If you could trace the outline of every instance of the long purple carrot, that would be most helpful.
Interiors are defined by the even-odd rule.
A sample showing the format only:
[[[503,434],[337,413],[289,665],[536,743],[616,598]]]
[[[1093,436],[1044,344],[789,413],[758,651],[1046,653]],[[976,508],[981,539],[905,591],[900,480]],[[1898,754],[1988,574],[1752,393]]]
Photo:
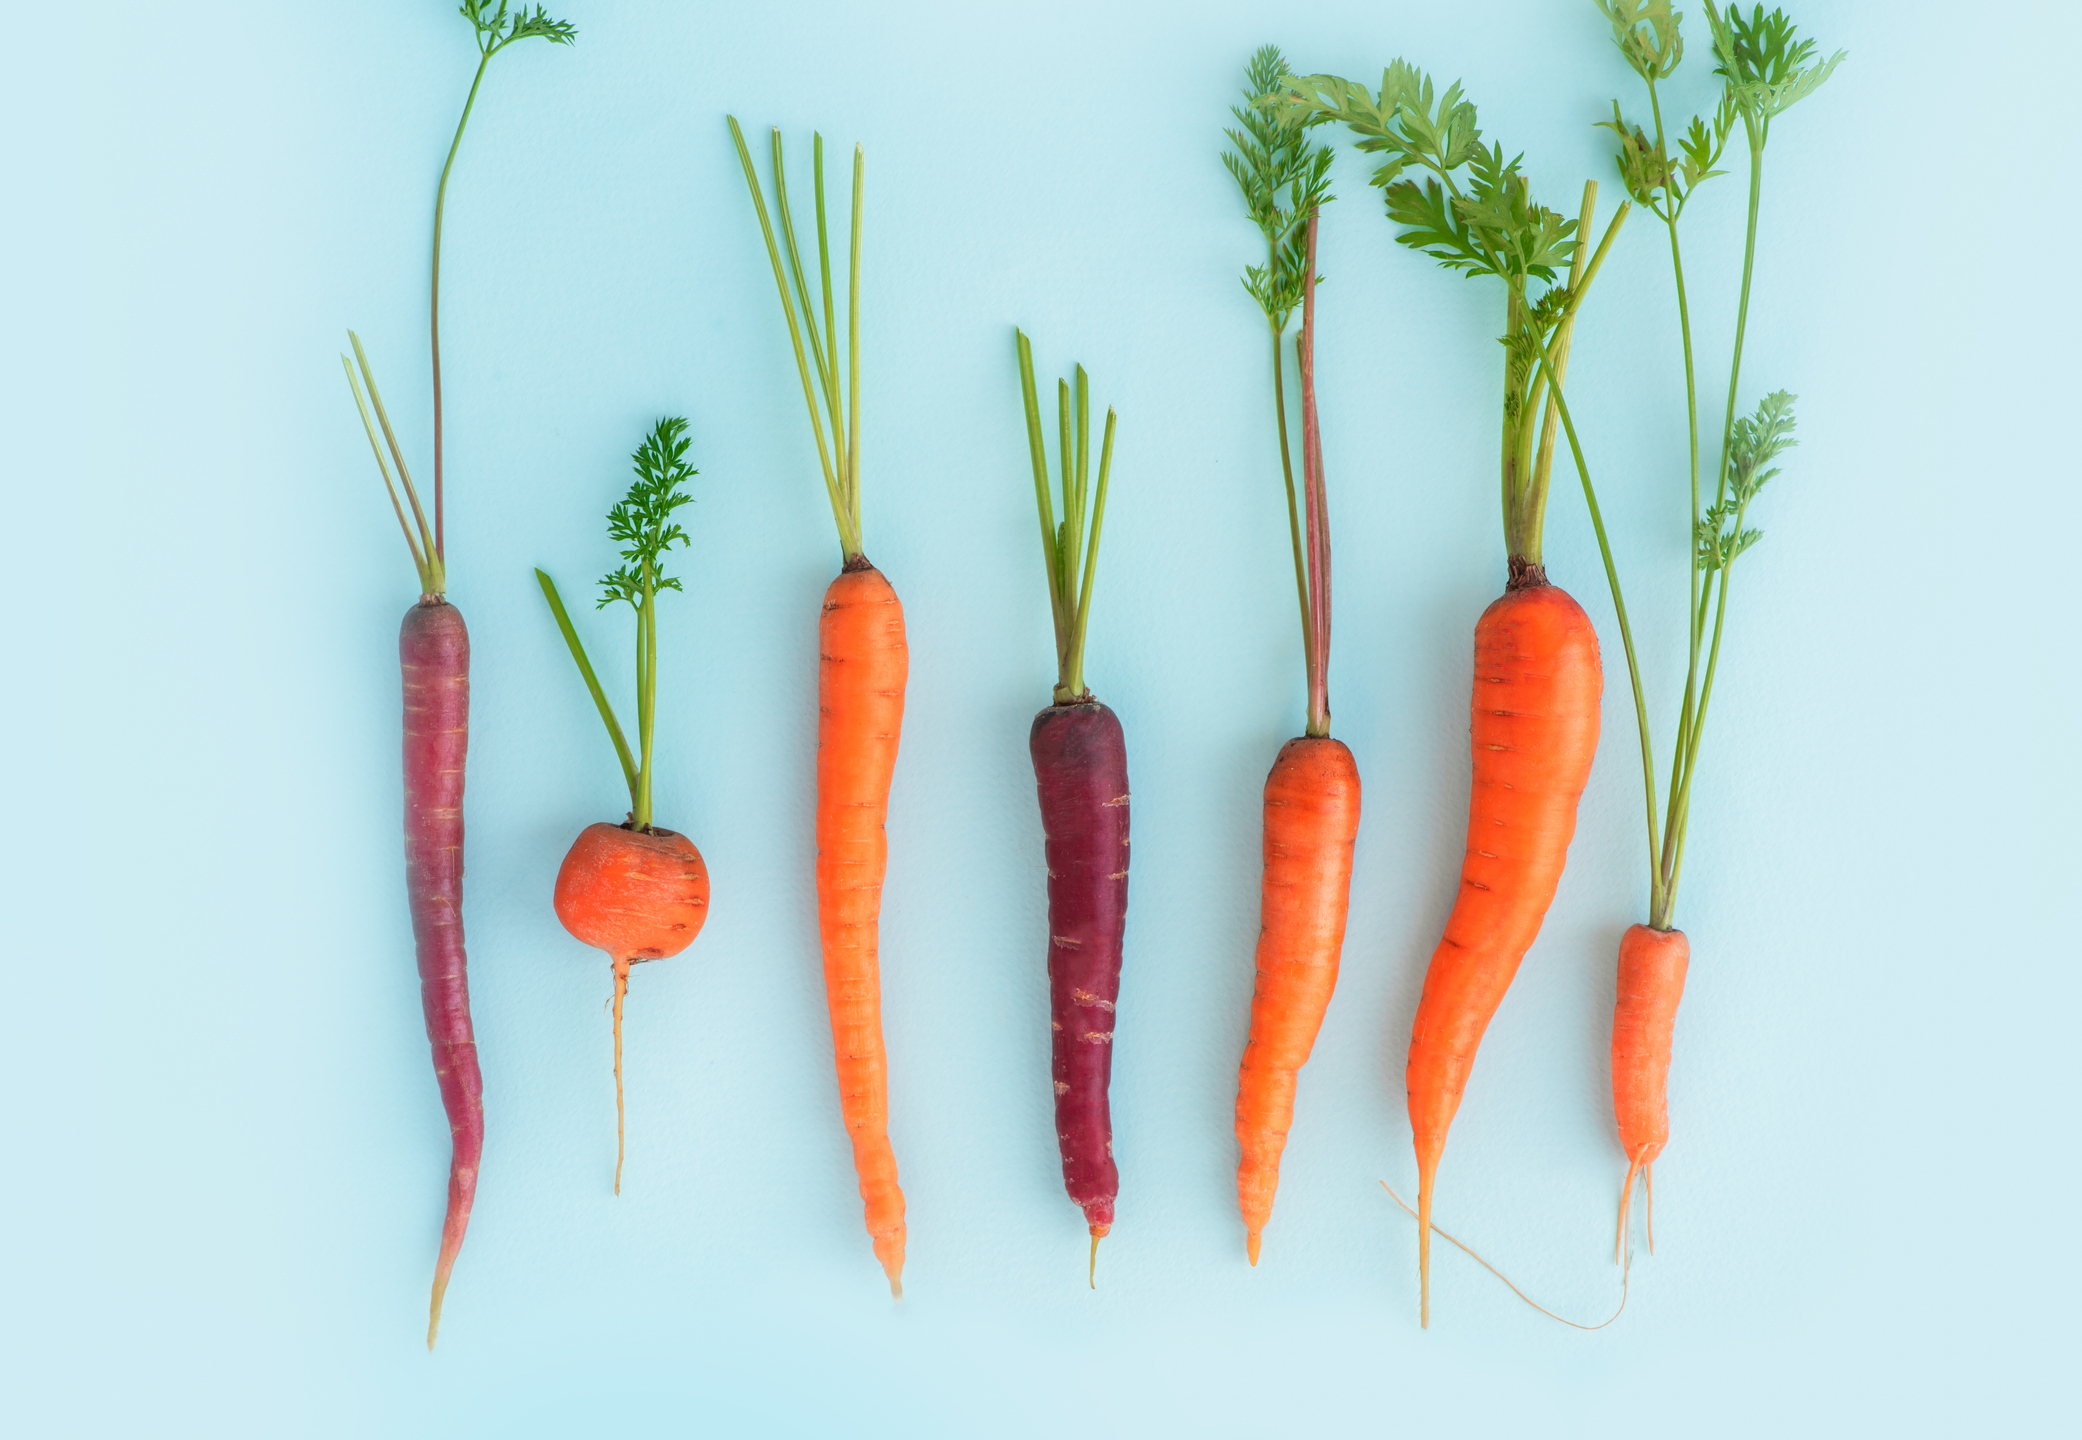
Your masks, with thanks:
[[[398,641],[403,680],[405,823],[408,891],[425,1019],[439,1089],[453,1138],[446,1216],[431,1295],[428,1344],[435,1342],[444,1294],[469,1223],[484,1140],[482,1082],[470,1011],[461,903],[463,872],[463,796],[468,729],[470,651],[466,626],[458,609],[436,594],[407,611]]]
[[[1083,658],[1117,416],[1108,409],[1096,493],[1089,501],[1089,381],[1083,367],[1076,367],[1074,435],[1071,386],[1058,382],[1062,519],[1056,521],[1028,338],[1015,332],[1058,658],[1058,676],[1051,705],[1037,715],[1030,734],[1047,860],[1053,1081],[1057,1128],[1066,1190],[1085,1215],[1091,1239],[1088,1279],[1095,1285],[1097,1243],[1111,1230],[1118,1190],[1110,1119],[1109,1090],[1126,912],[1129,859],[1129,793],[1124,738],[1119,719],[1083,684]]]
[[[461,906],[463,866],[463,790],[468,733],[469,641],[461,613],[446,600],[443,423],[439,314],[441,247],[447,183],[485,71],[492,57],[512,42],[533,37],[569,45],[576,32],[567,22],[488,0],[465,0],[460,12],[472,23],[481,57],[437,186],[432,241],[429,327],[432,371],[434,492],[431,524],[413,484],[360,340],[349,331],[356,359],[341,357],[373,452],[419,576],[420,600],[405,616],[398,640],[403,679],[405,824],[408,890],[425,1019],[439,1089],[452,1137],[448,1201],[430,1301],[427,1347],[435,1347],[446,1288],[465,1237],[476,1190],[484,1140],[482,1082],[470,1013]],[[394,485],[385,456],[386,448],[399,473]]]

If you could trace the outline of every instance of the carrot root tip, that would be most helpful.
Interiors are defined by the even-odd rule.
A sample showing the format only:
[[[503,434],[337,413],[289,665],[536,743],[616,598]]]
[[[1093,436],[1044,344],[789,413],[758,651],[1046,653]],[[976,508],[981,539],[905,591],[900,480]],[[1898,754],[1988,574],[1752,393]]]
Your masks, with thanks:
[[[1090,1228],[1090,1257],[1088,1271],[1088,1287],[1096,1291],[1096,1259],[1099,1243],[1110,1231],[1110,1226],[1093,1224]]]
[[[1253,1229],[1247,1233],[1247,1252],[1249,1264],[1254,1267],[1258,1264],[1261,1248],[1262,1234],[1259,1230]]]

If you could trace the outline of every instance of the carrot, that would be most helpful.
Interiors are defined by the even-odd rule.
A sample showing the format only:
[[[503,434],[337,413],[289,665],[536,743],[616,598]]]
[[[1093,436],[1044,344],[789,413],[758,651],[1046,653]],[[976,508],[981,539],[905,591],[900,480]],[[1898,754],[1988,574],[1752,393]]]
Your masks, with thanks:
[[[1779,471],[1768,466],[1795,442],[1794,396],[1782,390],[1767,394],[1752,415],[1737,417],[1741,361],[1758,233],[1763,157],[1773,120],[1827,80],[1845,53],[1820,60],[1813,39],[1800,39],[1783,11],[1705,8],[1724,94],[1710,121],[1700,116],[1674,135],[1678,156],[1672,157],[1657,87],[1681,62],[1679,17],[1635,0],[1598,0],[1622,56],[1647,86],[1654,116],[1653,136],[1625,120],[1615,100],[1608,128],[1619,137],[1618,167],[1632,197],[1663,221],[1669,237],[1685,374],[1689,448],[1689,526],[1688,662],[1664,813],[1659,822],[1657,777],[1645,696],[1618,573],[1597,508],[1595,491],[1564,401],[1558,401],[1588,502],[1627,652],[1642,758],[1650,878],[1648,924],[1630,927],[1621,941],[1612,1044],[1614,1114],[1628,1164],[1618,1215],[1622,1248],[1636,1174],[1652,1189],[1652,1165],[1669,1138],[1666,1097],[1674,1024],[1688,964],[1689,942],[1672,924],[1688,829],[1692,786],[1715,682],[1733,569],[1762,533],[1748,524],[1752,503]],[[1678,220],[1694,190],[1723,171],[1716,168],[1739,119],[1749,147],[1749,180],[1746,236],[1718,473],[1702,493],[1694,354]]]
[[[1429,76],[1398,59],[1384,73],[1379,94],[1335,76],[1281,77],[1276,108],[1288,124],[1337,119],[1361,136],[1362,149],[1387,156],[1375,175],[1401,242],[1464,274],[1501,279],[1506,289],[1506,363],[1501,452],[1507,587],[1476,624],[1471,729],[1472,785],[1466,848],[1455,903],[1431,961],[1414,1021],[1406,1071],[1407,1101],[1418,1168],[1420,1316],[1428,1326],[1431,1216],[1438,1167],[1480,1040],[1538,931],[1558,884],[1597,741],[1602,680],[1596,636],[1577,602],[1546,580],[1541,544],[1559,401],[1547,388],[1561,384],[1577,309],[1629,211],[1623,204],[1590,256],[1596,185],[1588,184],[1576,222],[1533,202],[1518,160],[1481,145],[1475,110],[1455,85],[1438,95]],[[1422,184],[1404,174],[1411,168],[1429,173]],[[1567,283],[1555,272],[1567,259]]]
[[[549,19],[540,9],[510,14],[503,0],[493,10],[487,0],[463,0],[460,13],[471,22],[480,59],[437,185],[430,273],[430,333],[434,480],[431,522],[420,502],[359,338],[349,331],[355,359],[341,358],[371,448],[418,574],[420,599],[405,615],[399,642],[404,708],[404,786],[408,892],[426,1028],[431,1043],[437,1084],[452,1136],[448,1197],[429,1304],[428,1349],[436,1343],[446,1289],[464,1240],[474,1202],[485,1135],[481,1076],[470,1012],[462,918],[463,796],[468,735],[470,641],[460,611],[446,600],[443,416],[439,318],[441,244],[446,188],[481,81],[492,57],[512,42],[534,37],[569,45],[577,32],[568,22]],[[393,484],[385,449],[399,472]]]
[[[612,1010],[617,1121],[616,1195],[620,1192],[624,1147],[622,1019],[631,965],[674,956],[694,941],[708,914],[709,876],[699,850],[683,835],[653,824],[658,594],[683,586],[661,568],[666,552],[690,539],[672,516],[691,500],[680,487],[698,473],[686,463],[686,420],[676,417],[660,420],[632,457],[638,478],[608,516],[610,537],[623,543],[621,567],[602,578],[600,609],[619,602],[629,604],[637,622],[638,751],[633,755],[552,579],[538,568],[537,580],[613,743],[630,792],[630,813],[624,825],[592,824],[583,830],[560,866],[554,890],[554,910],[571,935],[609,955],[613,978]]]
[[[1095,500],[1089,500],[1089,380],[1082,366],[1075,367],[1075,446],[1072,442],[1070,384],[1058,381],[1063,517],[1055,521],[1029,339],[1016,330],[1016,345],[1058,662],[1052,703],[1037,714],[1028,736],[1046,845],[1052,1069],[1056,1125],[1066,1191],[1085,1216],[1090,1238],[1088,1281],[1094,1288],[1097,1246],[1114,1224],[1119,1178],[1113,1150],[1109,1092],[1127,905],[1130,799],[1124,734],[1118,717],[1086,686],[1082,668],[1117,418],[1108,408]]]
[[[893,1294],[899,1300],[906,1240],[904,1202],[888,1132],[887,1065],[881,1026],[878,924],[887,853],[885,820],[900,733],[908,660],[901,604],[889,582],[862,553],[858,434],[859,282],[864,156],[857,144],[853,156],[846,379],[841,386],[835,304],[826,227],[822,135],[814,140],[815,199],[824,324],[820,331],[789,209],[780,131],[772,131],[774,186],[787,269],[746,142],[734,117],[728,117],[780,295],[841,545],[842,569],[825,592],[820,627],[819,703],[815,829],[819,928],[844,1127],[850,1138],[868,1232]]]
[[[1334,991],[1346,922],[1361,791],[1355,760],[1342,742],[1331,738],[1327,678],[1331,625],[1331,573],[1327,505],[1315,395],[1313,338],[1318,211],[1331,200],[1327,176],[1332,153],[1282,125],[1257,101],[1276,88],[1287,67],[1277,47],[1264,46],[1247,65],[1246,106],[1231,110],[1242,129],[1227,132],[1235,151],[1223,156],[1267,242],[1267,265],[1247,270],[1245,283],[1270,327],[1276,415],[1300,608],[1308,703],[1305,733],[1282,746],[1265,784],[1260,932],[1248,1036],[1239,1069],[1235,1125],[1240,1151],[1237,1186],[1248,1260],[1255,1266],[1276,1193],[1280,1161],[1293,1119],[1299,1071],[1308,1059]],[[1297,505],[1284,394],[1283,338],[1296,308],[1303,316],[1295,345],[1302,425],[1302,501]]]

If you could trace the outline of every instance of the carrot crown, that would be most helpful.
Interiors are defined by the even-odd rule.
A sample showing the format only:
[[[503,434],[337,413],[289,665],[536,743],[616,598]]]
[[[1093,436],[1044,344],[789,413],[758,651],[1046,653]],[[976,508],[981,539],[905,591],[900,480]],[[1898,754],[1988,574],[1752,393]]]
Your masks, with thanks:
[[[1083,681],[1083,660],[1117,417],[1109,406],[1103,437],[1096,497],[1089,496],[1089,379],[1081,364],[1075,367],[1075,436],[1072,431],[1072,387],[1068,381],[1058,381],[1062,519],[1055,519],[1029,339],[1016,328],[1015,335],[1058,661],[1058,676],[1052,697],[1057,705],[1089,700],[1092,694]]]
[[[774,128],[771,145],[775,200],[786,254],[786,267],[748,147],[734,115],[727,120],[748,183],[778,289],[846,563],[862,559],[858,453],[859,287],[864,153],[856,144],[853,163],[847,325],[848,349],[845,383],[840,382],[837,328],[825,199],[822,134],[812,136],[822,331],[819,325],[789,207],[781,132]]]
[[[622,565],[602,578],[598,609],[625,602],[634,610],[637,624],[636,668],[639,740],[634,756],[551,577],[538,567],[534,574],[614,745],[631,795],[630,825],[640,831],[652,827],[653,738],[655,729],[657,648],[656,599],[662,591],[683,589],[678,579],[665,575],[661,565],[668,550],[690,543],[688,535],[672,516],[692,499],[680,487],[699,473],[684,461],[689,445],[684,417],[662,418],[632,457],[637,477],[625,497],[607,514],[610,538],[622,544]]]
[[[549,18],[539,5],[531,14],[525,6],[511,12],[506,0],[463,0],[458,12],[471,22],[480,59],[437,186],[430,271],[430,337],[432,392],[434,488],[431,523],[422,506],[381,401],[376,383],[359,338],[349,331],[356,362],[341,357],[383,479],[418,572],[423,597],[440,596],[445,590],[445,503],[443,461],[443,414],[439,323],[441,251],[447,185],[482,80],[492,58],[513,42],[538,37],[563,46],[575,42],[576,30],[569,22]],[[394,485],[370,416],[371,402],[399,475]],[[413,516],[408,523],[399,495],[400,484]],[[364,400],[360,384],[366,382],[368,399]]]
[[[1383,157],[1371,180],[1384,191],[1388,218],[1404,227],[1396,239],[1464,275],[1500,278],[1506,289],[1506,377],[1501,448],[1503,523],[1513,573],[1541,565],[1544,512],[1557,428],[1554,404],[1546,392],[1550,374],[1558,385],[1565,369],[1575,313],[1628,212],[1622,204],[1592,255],[1585,248],[1594,213],[1596,183],[1586,185],[1581,217],[1574,221],[1533,201],[1519,155],[1506,160],[1499,145],[1483,146],[1475,106],[1464,98],[1457,82],[1439,95],[1429,75],[1399,59],[1384,72],[1378,95],[1362,85],[1330,75],[1282,76],[1267,103],[1290,128],[1337,121],[1360,136],[1360,149]],[[1565,285],[1556,272],[1565,262],[1570,271]],[[1429,172],[1421,184],[1406,172]]]
[[[1307,141],[1303,124],[1288,124],[1269,107],[1288,70],[1278,47],[1261,46],[1247,66],[1246,106],[1231,108],[1239,127],[1225,131],[1233,149],[1222,156],[1267,244],[1267,264],[1246,269],[1243,283],[1264,314],[1271,333],[1276,417],[1302,623],[1308,694],[1307,736],[1321,737],[1329,734],[1327,675],[1331,624],[1330,555],[1327,510],[1315,397],[1313,335],[1317,222],[1321,207],[1334,199],[1327,180],[1333,152]],[[1299,307],[1304,319],[1294,347],[1301,388],[1303,484],[1297,501],[1285,398],[1283,342],[1292,313]]]

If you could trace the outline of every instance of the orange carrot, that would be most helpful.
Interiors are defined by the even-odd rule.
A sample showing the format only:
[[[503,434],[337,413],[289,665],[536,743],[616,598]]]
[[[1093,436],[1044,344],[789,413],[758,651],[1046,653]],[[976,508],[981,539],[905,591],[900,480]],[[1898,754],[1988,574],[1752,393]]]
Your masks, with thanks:
[[[732,116],[728,123],[752,196],[786,319],[841,544],[843,570],[827,589],[821,618],[816,821],[816,884],[821,945],[840,1091],[841,1118],[851,1140],[867,1227],[894,1297],[900,1298],[906,1239],[904,1202],[888,1132],[887,1065],[881,1026],[878,923],[887,852],[884,824],[900,733],[908,663],[902,609],[892,586],[862,553],[858,453],[859,269],[864,161],[860,146],[854,149],[846,380],[841,386],[835,295],[827,246],[821,134],[814,141],[815,195],[823,322],[820,326],[790,214],[780,132],[771,134],[775,197],[787,265],[741,130]]]
[[[1293,1118],[1299,1070],[1308,1059],[1334,991],[1345,928],[1361,791],[1356,764],[1345,744],[1330,737],[1327,673],[1331,633],[1331,557],[1314,367],[1316,252],[1319,208],[1332,199],[1327,182],[1330,151],[1281,126],[1256,100],[1275,88],[1287,68],[1276,46],[1264,46],[1247,66],[1246,106],[1231,109],[1242,130],[1228,132],[1235,150],[1224,157],[1267,244],[1267,264],[1248,270],[1245,283],[1269,325],[1274,364],[1273,389],[1300,606],[1308,704],[1305,734],[1284,744],[1267,779],[1264,795],[1261,923],[1249,1033],[1239,1072],[1235,1125],[1240,1151],[1237,1186],[1248,1260],[1255,1266],[1273,1205],[1282,1153]],[[1302,493],[1297,505],[1284,396],[1283,338],[1295,308],[1303,314],[1295,349],[1300,390]]]
[[[818,911],[843,1117],[852,1144],[868,1232],[894,1293],[899,1295],[906,1236],[903,1198],[888,1134],[887,1067],[881,1027],[878,923],[888,846],[884,825],[902,718],[908,659],[901,604],[882,573],[860,557],[827,588],[820,625],[819,703],[816,822]]]
[[[1363,149],[1385,156],[1375,175],[1401,242],[1464,274],[1499,279],[1505,287],[1505,378],[1500,457],[1508,584],[1476,625],[1472,723],[1473,786],[1461,884],[1443,937],[1431,960],[1414,1023],[1406,1071],[1407,1101],[1419,1171],[1419,1251],[1422,1321],[1428,1326],[1431,1213],[1438,1164],[1479,1043],[1555,893],[1597,740],[1602,682],[1596,636],[1579,605],[1545,578],[1542,539],[1562,381],[1577,311],[1629,210],[1622,204],[1592,256],[1587,245],[1595,208],[1596,183],[1587,184],[1579,220],[1534,203],[1519,159],[1480,144],[1476,110],[1456,84],[1440,92],[1420,70],[1399,59],[1384,72],[1380,94],[1335,76],[1281,77],[1274,109],[1290,126],[1336,119],[1361,135]]]
[[[1280,1161],[1292,1121],[1299,1071],[1308,1059],[1337,981],[1361,797],[1360,779],[1350,750],[1335,738],[1298,737],[1283,745],[1265,785],[1261,922],[1249,1035],[1240,1069],[1235,1126],[1241,1152],[1237,1183],[1250,1263],[1256,1264],[1278,1181]]]
[[[1641,1174],[1648,1190],[1648,1244],[1653,1254],[1652,1167],[1668,1140],[1667,1079],[1673,1044],[1674,1023],[1688,968],[1689,945],[1685,933],[1637,924],[1629,927],[1620,944],[1617,994],[1611,1048],[1615,1116],[1629,1166],[1619,1214],[1619,1246],[1623,1248],[1634,1175]]]
[[[1419,1247],[1423,1321],[1428,1324],[1429,1237],[1436,1171],[1480,1041],[1536,934],[1557,888],[1597,741],[1602,680],[1597,642],[1589,621],[1575,601],[1532,571],[1514,577],[1513,588],[1489,607],[1477,625],[1471,714],[1472,792],[1466,851],[1455,903],[1428,969],[1414,1023],[1406,1073],[1408,1106],[1419,1171]]]

